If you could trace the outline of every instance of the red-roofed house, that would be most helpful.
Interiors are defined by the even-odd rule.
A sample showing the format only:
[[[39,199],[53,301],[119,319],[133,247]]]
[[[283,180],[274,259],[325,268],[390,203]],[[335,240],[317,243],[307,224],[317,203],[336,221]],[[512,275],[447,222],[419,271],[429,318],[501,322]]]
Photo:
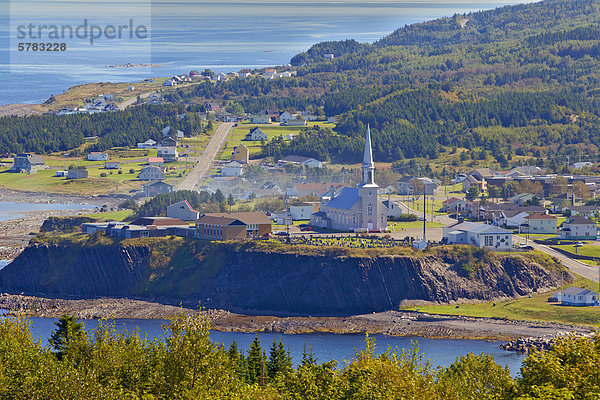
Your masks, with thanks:
[[[529,233],[540,234],[556,234],[557,230],[557,218],[554,216],[542,213],[531,213],[529,216],[525,217],[525,221],[529,226]]]
[[[150,165],[159,166],[163,166],[164,162],[164,159],[161,157],[149,157],[147,161],[147,164]]]

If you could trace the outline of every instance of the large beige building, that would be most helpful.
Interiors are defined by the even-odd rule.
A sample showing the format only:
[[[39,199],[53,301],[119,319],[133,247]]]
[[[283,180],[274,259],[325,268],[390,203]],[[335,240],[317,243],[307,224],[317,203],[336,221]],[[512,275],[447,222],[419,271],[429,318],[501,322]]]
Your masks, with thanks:
[[[311,215],[311,224],[320,227],[343,231],[379,231],[387,229],[387,209],[383,203],[379,201],[377,195],[379,187],[374,181],[374,173],[375,169],[373,161],[370,129],[367,130],[362,167],[362,183],[355,188],[344,188],[335,196],[321,206],[321,211]]]

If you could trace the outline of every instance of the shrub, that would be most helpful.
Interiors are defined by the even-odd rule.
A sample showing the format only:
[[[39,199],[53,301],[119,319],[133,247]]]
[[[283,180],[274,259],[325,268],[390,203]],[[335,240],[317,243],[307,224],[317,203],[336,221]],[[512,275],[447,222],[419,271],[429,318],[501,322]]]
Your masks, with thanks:
[[[99,176],[104,178],[107,177],[107,174],[103,172],[104,173],[99,174],[101,175]]]

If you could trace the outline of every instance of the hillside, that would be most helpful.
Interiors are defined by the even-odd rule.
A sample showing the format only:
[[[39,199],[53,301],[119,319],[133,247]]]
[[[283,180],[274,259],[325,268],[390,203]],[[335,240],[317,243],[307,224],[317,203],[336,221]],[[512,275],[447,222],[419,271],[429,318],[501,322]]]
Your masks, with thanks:
[[[39,294],[54,297],[130,297],[195,306],[200,302],[204,307],[256,313],[305,314],[357,314],[398,308],[402,300],[423,300],[435,302],[446,302],[466,300],[487,300],[526,295],[535,287],[541,290],[559,286],[561,267],[552,260],[518,255],[500,256],[467,247],[451,247],[421,254],[411,250],[366,250],[287,246],[265,243],[211,243],[179,238],[165,239],[141,239],[117,241],[104,237],[77,234],[64,236],[45,236],[37,239],[14,261],[0,272],[0,292]]]
[[[505,7],[494,10],[454,16],[402,28],[373,44],[363,44],[351,41],[318,43],[291,60],[299,75],[295,78],[267,81],[260,79],[245,81],[238,80],[178,90],[171,99],[209,99],[226,102],[239,102],[248,113],[267,108],[316,109],[323,106],[326,115],[337,115],[339,121],[334,133],[300,135],[290,143],[282,145],[281,154],[297,153],[343,162],[356,162],[367,123],[373,131],[374,155],[378,161],[394,161],[413,158],[434,159],[454,153],[457,147],[479,151],[466,153],[462,162],[490,157],[495,164],[504,168],[515,158],[544,165],[552,169],[564,164],[565,156],[589,158],[595,156],[600,145],[600,110],[598,99],[600,76],[600,0],[548,1]],[[324,59],[326,53],[334,53],[335,59]]]

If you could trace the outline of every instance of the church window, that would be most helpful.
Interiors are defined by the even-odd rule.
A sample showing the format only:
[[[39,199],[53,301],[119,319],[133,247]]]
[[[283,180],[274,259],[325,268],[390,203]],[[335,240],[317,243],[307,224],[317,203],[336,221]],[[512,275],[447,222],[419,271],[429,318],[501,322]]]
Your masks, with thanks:
[[[367,208],[367,213],[369,216],[373,215],[373,206],[371,205],[370,204]]]

